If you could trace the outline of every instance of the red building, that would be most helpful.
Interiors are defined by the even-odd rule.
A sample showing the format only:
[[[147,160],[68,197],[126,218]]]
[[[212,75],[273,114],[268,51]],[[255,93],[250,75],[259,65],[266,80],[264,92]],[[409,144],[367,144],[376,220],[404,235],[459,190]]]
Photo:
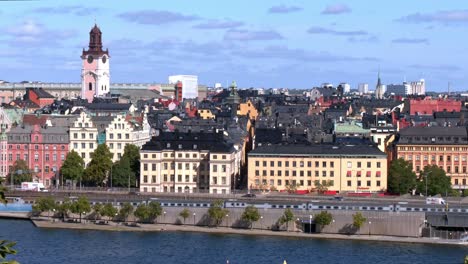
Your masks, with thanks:
[[[13,127],[7,134],[7,146],[8,150],[7,154],[8,172],[9,173],[16,160],[25,160],[30,170],[34,171],[34,175],[33,179],[43,183],[47,186],[52,184],[55,177],[59,175],[59,171],[65,159],[69,149],[69,138],[67,128],[61,127],[42,127],[38,125],[32,126],[21,126]]]
[[[410,99],[410,115],[431,115],[435,112],[440,112],[444,111],[451,112],[453,111],[458,112],[461,110],[461,101],[452,100],[436,99],[437,100],[431,99]]]

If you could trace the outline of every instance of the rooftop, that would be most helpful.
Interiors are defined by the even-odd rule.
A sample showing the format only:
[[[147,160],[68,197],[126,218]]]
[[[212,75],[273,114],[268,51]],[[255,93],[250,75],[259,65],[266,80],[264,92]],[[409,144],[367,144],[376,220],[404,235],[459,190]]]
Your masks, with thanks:
[[[271,145],[258,147],[250,152],[248,156],[263,155],[300,155],[304,156],[311,155],[319,155],[330,156],[335,155],[358,156],[377,156],[386,157],[386,154],[382,152],[376,147],[372,145],[331,145],[326,144],[316,145],[291,144],[289,145]]]

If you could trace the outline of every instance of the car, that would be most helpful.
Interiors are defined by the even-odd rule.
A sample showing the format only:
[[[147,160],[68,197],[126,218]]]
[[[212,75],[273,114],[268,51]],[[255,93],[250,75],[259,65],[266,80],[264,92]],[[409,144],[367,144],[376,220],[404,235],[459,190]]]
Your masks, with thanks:
[[[331,198],[330,199],[330,200],[339,201],[343,201],[344,199],[344,197],[340,196],[335,196]]]
[[[241,197],[255,198],[256,196],[256,195],[252,193],[248,193],[246,194]]]

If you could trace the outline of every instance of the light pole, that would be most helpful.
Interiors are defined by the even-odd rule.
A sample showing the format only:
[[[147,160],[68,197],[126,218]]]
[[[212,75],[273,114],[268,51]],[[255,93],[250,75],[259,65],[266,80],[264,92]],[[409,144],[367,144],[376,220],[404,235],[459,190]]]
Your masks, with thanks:
[[[228,219],[229,215],[227,213],[226,215],[226,228],[230,227],[229,226],[229,217]]]
[[[427,181],[428,175],[432,172],[430,171],[426,173],[425,176],[425,197],[427,197],[428,193],[428,183]]]
[[[196,220],[195,222],[196,213],[193,213],[193,217],[194,227],[196,222]]]
[[[369,223],[369,237],[371,234],[371,226],[372,222],[371,221],[367,222]]]
[[[262,230],[263,228],[263,216],[260,216],[261,228]]]
[[[309,215],[309,233],[311,233],[312,219],[312,215]]]
[[[86,212],[83,212],[83,218],[85,218],[85,216]]]
[[[163,221],[165,224],[165,219],[166,211],[163,211]]]

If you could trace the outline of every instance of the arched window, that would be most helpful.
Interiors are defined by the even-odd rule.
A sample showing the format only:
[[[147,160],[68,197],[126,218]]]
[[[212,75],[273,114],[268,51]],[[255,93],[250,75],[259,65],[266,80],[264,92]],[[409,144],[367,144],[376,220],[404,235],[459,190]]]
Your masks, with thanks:
[[[89,82],[89,91],[92,91],[92,84],[93,83]]]

